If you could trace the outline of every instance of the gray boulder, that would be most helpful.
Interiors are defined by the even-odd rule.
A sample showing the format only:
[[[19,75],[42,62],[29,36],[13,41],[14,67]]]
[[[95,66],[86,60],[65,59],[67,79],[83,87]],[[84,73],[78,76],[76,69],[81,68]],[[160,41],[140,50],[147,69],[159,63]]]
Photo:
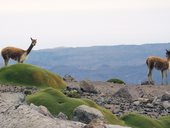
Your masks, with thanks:
[[[113,97],[117,97],[120,98],[118,97],[126,99],[128,101],[132,101],[132,96],[128,89],[128,88],[125,87],[120,89],[115,93],[114,92]]]
[[[82,80],[84,81],[81,81],[79,85],[82,91],[92,93],[97,93],[97,92],[93,84],[89,81],[88,81]]]
[[[163,96],[162,94],[161,101],[170,101],[170,93],[168,92],[166,92]]]
[[[99,119],[104,120],[104,117],[102,113],[98,110],[94,108],[84,105],[81,105],[76,108],[75,109],[73,112],[73,120],[76,121],[80,121],[80,122],[88,124],[89,123],[94,119]]]

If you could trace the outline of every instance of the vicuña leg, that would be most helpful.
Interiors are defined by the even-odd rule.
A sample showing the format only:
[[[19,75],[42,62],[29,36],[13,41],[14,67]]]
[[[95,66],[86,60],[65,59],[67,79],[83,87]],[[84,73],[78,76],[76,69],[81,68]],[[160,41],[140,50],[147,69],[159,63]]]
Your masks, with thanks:
[[[161,70],[161,74],[162,78],[161,83],[163,85],[164,76],[164,72],[166,71]]]
[[[166,81],[166,85],[168,85],[168,70],[165,71]]]
[[[6,67],[7,66],[9,61],[9,58],[5,58],[7,59],[4,59],[4,63]]]
[[[148,73],[147,77],[148,75],[148,81],[150,85],[152,81],[152,71],[149,67],[148,69]]]

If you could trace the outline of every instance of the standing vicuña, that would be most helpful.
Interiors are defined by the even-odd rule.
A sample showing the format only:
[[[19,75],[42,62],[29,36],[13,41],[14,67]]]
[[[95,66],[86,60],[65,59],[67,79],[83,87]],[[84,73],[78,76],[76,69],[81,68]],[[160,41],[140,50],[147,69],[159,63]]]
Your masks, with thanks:
[[[146,61],[146,62],[148,69],[148,81],[149,83],[153,82],[152,78],[152,74],[153,68],[154,68],[161,71],[162,78],[162,82],[161,82],[163,85],[164,76],[166,76],[166,84],[168,84],[168,70],[170,66],[169,67],[170,59],[170,51],[168,50],[166,50],[166,59],[161,58],[153,56],[148,57]]]
[[[20,48],[11,47],[7,47],[3,49],[2,48],[1,54],[4,60],[5,66],[7,66],[10,58],[16,61],[18,61],[18,63],[23,63],[25,60],[27,56],[31,51],[32,49],[36,44],[37,40],[35,39],[33,39],[31,38],[32,43],[31,44],[27,50],[20,49]]]

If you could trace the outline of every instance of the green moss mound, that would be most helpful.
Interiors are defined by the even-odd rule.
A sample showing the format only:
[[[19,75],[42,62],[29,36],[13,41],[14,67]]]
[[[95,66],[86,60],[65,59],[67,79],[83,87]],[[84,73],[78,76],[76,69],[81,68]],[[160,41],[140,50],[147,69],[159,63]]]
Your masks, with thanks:
[[[102,112],[105,117],[105,118],[109,123],[116,124],[123,124],[123,122],[118,119],[109,111],[99,106],[92,101],[91,100],[83,99],[70,98],[65,96],[65,95],[56,89],[51,88],[47,88],[42,90],[41,91],[29,96],[27,96],[27,102],[29,103],[33,103],[38,106],[41,105],[46,106],[50,112],[54,115],[58,115],[59,112],[63,112],[64,113],[70,118],[72,118],[73,110],[80,105],[88,105],[88,106],[96,108]]]
[[[0,69],[0,83],[7,84],[12,84],[26,86],[35,86],[39,88],[52,87],[57,89],[61,89],[66,87],[66,86],[63,80],[60,76],[54,74],[44,69],[34,66],[26,64],[16,64],[12,65],[9,66],[5,67],[4,67]]]
[[[129,126],[133,127],[134,128],[169,128],[170,124],[170,116],[163,117],[159,119],[160,120],[150,118],[146,116],[141,115],[132,113],[124,115],[121,119]]]
[[[159,119],[161,123],[161,124],[163,127],[164,128],[169,128],[170,126],[170,116],[166,116],[162,117]]]
[[[125,82],[121,80],[116,78],[113,78],[106,81],[108,82],[120,84],[125,84]]]

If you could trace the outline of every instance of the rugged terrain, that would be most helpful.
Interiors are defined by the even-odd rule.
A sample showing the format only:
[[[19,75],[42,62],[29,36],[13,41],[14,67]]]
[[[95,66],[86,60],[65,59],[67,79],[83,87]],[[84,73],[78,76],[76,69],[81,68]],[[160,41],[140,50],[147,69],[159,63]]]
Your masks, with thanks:
[[[63,78],[51,72],[35,66],[26,64],[17,64],[1,68],[0,71],[0,118],[0,127],[5,128],[19,128],[23,127],[30,128],[42,128],[46,127],[51,128],[125,128],[128,126],[132,128],[169,128],[170,120],[170,86],[154,85],[129,85],[110,83],[109,82],[95,81],[84,80],[80,81],[75,80],[72,76],[67,75]]]
[[[124,85],[98,81],[93,82],[91,81],[84,81],[84,83],[80,82],[68,82],[68,87],[74,87],[78,89],[79,85],[84,84],[83,86],[93,86],[93,88],[89,88],[89,90],[80,92],[80,97],[90,99],[94,101],[101,106],[105,107],[105,108],[110,110],[114,114],[120,117],[124,114],[129,112],[133,112],[141,114],[146,115],[153,118],[158,118],[162,116],[169,115],[170,115],[170,86],[168,85]],[[92,90],[93,90],[97,91],[91,94]]]
[[[102,82],[93,82],[88,81],[84,82],[67,82],[69,88],[70,87],[74,90],[79,90],[79,86],[78,85],[82,84],[81,87],[87,90],[80,90],[80,95],[83,98],[87,98],[91,99],[100,105],[111,111],[118,116],[122,116],[124,114],[128,112],[133,112],[143,114],[152,117],[153,119],[170,114],[170,103],[169,105],[170,97],[170,86],[165,86],[141,85],[131,86]],[[59,116],[54,116],[48,111],[46,107],[42,106],[36,106],[33,104],[28,105],[25,99],[27,95],[34,94],[40,90],[35,87],[23,87],[11,85],[0,85],[0,116],[1,128],[18,128],[22,127],[31,128],[46,128],[44,127],[53,128],[91,128],[91,124],[95,128],[126,128],[126,127],[115,125],[109,125],[99,121],[99,122],[93,124],[93,122],[87,125],[81,122],[67,120],[67,117]],[[90,87],[91,88],[87,87],[89,83]],[[164,104],[165,101],[168,104]]]
[[[38,89],[29,87],[22,87],[7,85],[0,85],[0,127],[3,128],[92,128],[89,126],[96,126],[96,128],[129,128],[127,127],[126,127],[115,125],[104,124],[103,122],[99,121],[99,123],[95,124],[96,123],[87,124],[89,125],[80,122],[74,121],[72,121],[65,119],[64,120],[62,116],[55,117],[50,113],[46,107],[42,106],[36,106],[33,104],[28,105],[25,98],[28,91],[29,92],[34,93],[38,91]]]

